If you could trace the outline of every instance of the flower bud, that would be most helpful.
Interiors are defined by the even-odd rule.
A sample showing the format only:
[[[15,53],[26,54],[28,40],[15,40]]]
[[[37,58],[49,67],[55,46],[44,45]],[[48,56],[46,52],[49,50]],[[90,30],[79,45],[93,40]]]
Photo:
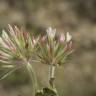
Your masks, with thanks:
[[[60,43],[63,43],[65,41],[65,37],[64,34],[60,34],[60,39],[59,37]]]
[[[56,29],[52,29],[50,26],[47,30],[47,34],[52,40],[54,38],[56,33]]]
[[[42,36],[44,37],[41,37],[40,41],[42,42],[42,43],[46,41],[46,36]]]
[[[72,38],[72,37],[68,31],[66,34],[66,42],[69,42]]]

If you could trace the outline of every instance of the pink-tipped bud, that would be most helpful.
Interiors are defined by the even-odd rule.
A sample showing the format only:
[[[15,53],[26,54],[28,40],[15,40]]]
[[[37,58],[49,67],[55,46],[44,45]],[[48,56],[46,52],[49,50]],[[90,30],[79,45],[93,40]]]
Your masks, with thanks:
[[[61,44],[62,43],[65,41],[65,38],[64,34],[61,34],[59,39]]]
[[[41,37],[40,41],[42,42],[42,43],[46,41],[46,36],[42,36],[44,37]]]
[[[34,45],[36,42],[35,38],[34,37],[33,35],[32,41]]]
[[[33,35],[32,42],[35,46],[36,45],[40,39],[39,35],[36,39]]]

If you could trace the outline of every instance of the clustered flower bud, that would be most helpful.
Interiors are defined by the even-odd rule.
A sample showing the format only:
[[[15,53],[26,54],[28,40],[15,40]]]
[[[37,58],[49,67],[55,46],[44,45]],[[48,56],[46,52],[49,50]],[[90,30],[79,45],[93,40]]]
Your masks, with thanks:
[[[18,28],[17,26],[13,26],[13,27],[10,25],[8,25],[8,31],[3,30],[2,32],[2,36],[0,38],[0,61],[6,61],[5,60],[5,58],[9,61],[11,61],[14,59],[12,58],[19,59],[23,59],[21,60],[25,59],[23,60],[27,59],[25,60],[29,59],[29,56],[30,58],[32,53],[34,49],[34,48],[37,43],[39,39],[40,38],[31,38],[30,34],[27,32],[23,30]],[[1,57],[4,58],[4,59],[1,60]]]
[[[42,63],[48,64],[59,65],[64,64],[67,57],[71,54],[73,50],[72,45],[73,45],[72,42],[72,37],[68,31],[66,34],[61,33],[57,35],[56,30],[57,29],[52,29],[50,26],[47,30],[47,34],[41,37],[41,40],[40,38],[41,43],[37,44],[39,45],[39,52],[37,54],[38,60]],[[42,43],[43,41],[43,45]]]

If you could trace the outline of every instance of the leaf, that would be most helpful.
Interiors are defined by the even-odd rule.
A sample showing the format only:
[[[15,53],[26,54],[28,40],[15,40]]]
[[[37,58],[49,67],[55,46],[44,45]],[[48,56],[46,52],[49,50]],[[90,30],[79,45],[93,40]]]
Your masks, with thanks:
[[[43,89],[38,91],[35,96],[58,96],[56,91],[53,89],[51,89],[46,87],[44,88]]]
[[[44,96],[57,96],[57,93],[52,89],[50,89],[46,87],[47,88],[43,88],[43,92]]]
[[[45,95],[41,92],[43,91],[39,91],[37,92],[36,92],[35,96],[43,96]]]

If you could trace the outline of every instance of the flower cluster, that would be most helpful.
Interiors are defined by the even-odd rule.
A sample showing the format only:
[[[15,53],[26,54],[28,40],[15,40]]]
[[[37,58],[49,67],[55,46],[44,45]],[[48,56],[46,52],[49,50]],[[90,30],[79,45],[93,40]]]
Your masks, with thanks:
[[[2,36],[0,38],[0,62],[5,64],[7,63],[11,63],[11,61],[18,60],[24,61],[24,62],[30,59],[32,55],[32,54],[34,51],[36,45],[38,40],[38,38],[35,39],[34,37],[31,38],[30,34],[28,32],[24,31],[21,29],[20,29],[16,26],[12,27],[11,25],[8,25],[8,31],[7,33],[4,29],[2,32]]]
[[[35,96],[35,93],[37,88],[37,84],[35,76],[35,73],[33,69],[31,64],[30,63],[30,59],[32,59],[33,55],[36,51],[37,47],[36,48],[37,44],[38,41],[40,39],[38,38],[33,37],[35,36],[31,37],[31,35],[27,32],[22,29],[23,28],[19,29],[17,26],[13,26],[13,27],[10,25],[8,25],[8,31],[3,30],[2,32],[2,36],[0,38],[0,67],[6,69],[6,68],[10,70],[8,72],[4,72],[6,73],[2,76],[0,76],[1,77],[0,80],[1,80],[12,74],[12,73],[23,66],[27,69],[27,71],[29,74],[30,78],[33,83],[32,88],[32,96]],[[19,67],[18,65],[19,62]],[[17,64],[14,64],[15,63]]]
[[[27,71],[28,72],[33,83],[33,87],[32,96],[39,96],[38,94],[43,94],[41,96],[58,96],[56,89],[55,91],[52,89],[56,88],[54,86],[54,80],[55,68],[57,65],[61,65],[65,63],[66,58],[73,52],[72,43],[72,36],[71,36],[68,31],[65,35],[63,33],[57,34],[56,29],[52,29],[50,26],[46,31],[46,35],[42,36],[38,36],[36,39],[33,35],[31,38],[31,35],[27,32],[21,29],[20,29],[16,26],[14,26],[8,25],[8,31],[3,30],[2,32],[2,36],[0,38],[0,67],[13,68],[12,70],[11,70],[7,73],[1,78],[0,79],[3,79],[12,73],[17,69],[18,69],[18,64],[11,64],[15,61],[18,63],[18,61],[22,61],[24,63],[20,65],[24,65],[26,67]],[[31,64],[30,65],[30,60],[33,60],[33,57],[35,61],[39,61],[40,63],[47,64],[51,65],[49,71],[49,80],[50,88],[44,88],[39,92],[37,92],[37,79],[33,68]],[[47,95],[48,94],[50,95]]]
[[[47,34],[45,36],[41,37],[40,42],[38,42],[39,44],[38,43],[39,48],[39,52],[37,54],[38,60],[42,63],[47,64],[60,65],[64,64],[67,57],[71,54],[73,50],[72,45],[73,45],[72,42],[72,37],[69,33],[68,31],[65,35],[62,33],[58,34],[56,33],[56,29],[52,29],[50,26],[47,30]]]

